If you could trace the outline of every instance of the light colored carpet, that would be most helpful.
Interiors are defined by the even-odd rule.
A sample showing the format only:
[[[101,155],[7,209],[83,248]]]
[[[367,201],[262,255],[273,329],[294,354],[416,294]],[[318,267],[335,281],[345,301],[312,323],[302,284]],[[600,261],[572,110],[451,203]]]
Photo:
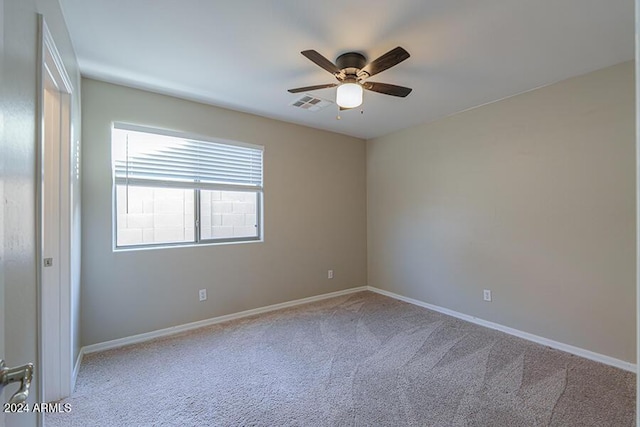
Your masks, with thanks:
[[[209,327],[163,339],[87,356],[81,368],[75,393],[67,400],[72,406],[70,414],[47,414],[46,426],[498,426],[635,426],[635,375],[370,292],[363,292]]]

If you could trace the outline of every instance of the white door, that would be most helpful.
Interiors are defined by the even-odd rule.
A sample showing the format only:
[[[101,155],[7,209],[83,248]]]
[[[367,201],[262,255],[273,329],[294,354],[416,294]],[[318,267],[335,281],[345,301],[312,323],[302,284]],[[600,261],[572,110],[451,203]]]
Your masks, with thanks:
[[[36,331],[24,324],[30,313],[15,315],[15,311],[9,316],[5,317],[5,313],[11,305],[9,301],[20,307],[22,301],[15,303],[15,295],[9,298],[5,295],[6,286],[5,275],[6,267],[11,266],[15,274],[15,265],[7,263],[6,258],[15,260],[15,255],[20,252],[21,248],[5,243],[5,235],[15,231],[9,224],[13,224],[8,218],[15,219],[15,213],[20,211],[12,210],[11,205],[16,199],[10,197],[11,191],[4,192],[6,187],[15,190],[16,179],[14,174],[6,172],[12,167],[6,157],[13,158],[12,150],[19,146],[20,137],[15,138],[13,134],[5,128],[5,116],[14,117],[12,108],[16,104],[3,104],[0,110],[0,157],[0,229],[0,376],[0,400],[2,410],[0,414],[0,426],[4,426],[6,422],[15,422],[18,418],[6,415],[5,412],[17,412],[15,408],[24,408],[24,403],[29,394],[33,370],[33,364],[15,365],[16,360],[11,360],[12,366],[5,366],[5,350],[14,351],[18,347],[16,337],[21,340],[31,332],[36,337]],[[5,59],[4,15],[0,12],[0,70],[4,70],[6,64]],[[30,425],[35,421],[35,417],[23,418],[18,425]],[[0,0],[0,11],[5,12],[4,0]],[[13,343],[16,347],[12,348],[9,343]],[[18,203],[19,207],[24,208],[22,204]],[[4,81],[0,81],[4,85],[8,84]],[[10,398],[9,406],[5,406]],[[23,281],[26,276],[20,276]],[[23,363],[29,360],[19,360]]]
[[[43,335],[53,338],[59,334],[61,318],[60,304],[56,304],[51,302],[61,301],[61,269],[60,190],[60,107],[60,100],[61,96],[50,76],[46,76],[44,96],[44,173],[43,190],[43,253],[42,288],[41,298],[43,302],[42,312]],[[44,354],[48,362],[48,369],[43,369],[45,391],[44,400],[48,402],[62,398],[56,392],[62,388],[62,379],[60,370],[49,368],[61,365],[62,357],[60,349],[53,343],[45,342]]]

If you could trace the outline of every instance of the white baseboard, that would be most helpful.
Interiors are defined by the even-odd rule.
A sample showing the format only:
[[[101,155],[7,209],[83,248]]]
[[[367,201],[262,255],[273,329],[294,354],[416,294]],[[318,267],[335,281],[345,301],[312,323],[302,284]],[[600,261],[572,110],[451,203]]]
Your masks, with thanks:
[[[349,289],[296,300],[258,308],[181,325],[127,337],[90,345],[82,347],[75,365],[73,373],[73,385],[74,389],[77,376],[84,354],[88,354],[121,347],[204,327],[215,324],[277,310],[367,290],[415,305],[448,315],[476,324],[496,330],[569,353],[631,372],[637,373],[637,365],[632,363],[532,334],[435,305],[370,286],[362,286]]]
[[[80,367],[83,359],[85,347],[82,347],[79,352],[78,356],[74,365],[72,375],[71,390],[72,394],[75,389],[77,379]]]
[[[371,286],[367,286],[366,289],[379,294],[422,307],[486,327],[497,330],[534,342],[588,359],[605,364],[631,372],[637,373],[637,365],[632,363],[563,343],[542,337],[475,317],[452,310],[410,298]]]
[[[208,326],[219,323],[242,318],[308,303],[368,290],[366,285],[354,288],[286,302],[216,317],[163,329],[99,343],[89,345],[82,348],[80,352],[81,355],[122,347],[127,345],[139,343],[151,340],[156,338],[168,336],[187,331]],[[74,369],[74,380],[77,373]]]

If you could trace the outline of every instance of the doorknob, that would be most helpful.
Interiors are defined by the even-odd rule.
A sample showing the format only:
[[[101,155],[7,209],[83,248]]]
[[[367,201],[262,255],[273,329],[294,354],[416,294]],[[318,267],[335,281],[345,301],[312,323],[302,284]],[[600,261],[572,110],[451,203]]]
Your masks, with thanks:
[[[0,391],[7,385],[14,382],[20,382],[20,386],[17,392],[10,398],[9,403],[15,404],[25,402],[28,396],[33,374],[34,365],[30,363],[13,368],[6,367],[4,360],[0,360]]]

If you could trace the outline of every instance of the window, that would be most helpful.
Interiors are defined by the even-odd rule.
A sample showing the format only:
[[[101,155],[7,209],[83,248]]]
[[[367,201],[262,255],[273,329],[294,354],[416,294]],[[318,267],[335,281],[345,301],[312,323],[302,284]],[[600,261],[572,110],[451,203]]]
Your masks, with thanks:
[[[120,248],[260,240],[261,235],[261,209],[263,190],[262,179],[263,147],[253,145],[222,141],[132,125],[116,123],[112,130],[112,160],[114,184],[114,247]]]

